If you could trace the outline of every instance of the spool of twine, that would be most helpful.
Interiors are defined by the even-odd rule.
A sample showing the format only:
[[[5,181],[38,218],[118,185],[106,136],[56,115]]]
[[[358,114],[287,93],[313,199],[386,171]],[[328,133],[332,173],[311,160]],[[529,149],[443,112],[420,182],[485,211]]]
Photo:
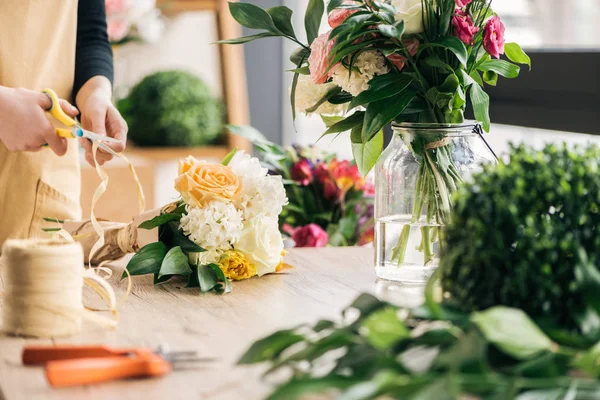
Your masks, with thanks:
[[[3,329],[7,334],[47,338],[73,335],[80,332],[83,311],[82,294],[84,271],[84,257],[82,248],[78,243],[52,239],[7,240],[2,249],[2,258],[0,262],[0,271],[4,285],[2,315]]]

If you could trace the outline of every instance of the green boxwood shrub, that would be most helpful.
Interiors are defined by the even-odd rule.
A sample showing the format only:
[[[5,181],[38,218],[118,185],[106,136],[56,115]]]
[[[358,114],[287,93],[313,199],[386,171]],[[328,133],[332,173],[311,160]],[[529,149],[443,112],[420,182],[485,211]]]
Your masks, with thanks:
[[[137,145],[141,147],[172,146],[198,146],[214,143],[223,130],[223,108],[221,102],[212,96],[208,87],[201,79],[187,72],[174,70],[154,73],[146,77],[133,88],[128,97],[118,102],[118,107],[129,125],[129,138]]]
[[[594,329],[600,332],[600,318],[585,307],[583,289],[576,278],[577,265],[584,263],[596,274],[600,253],[600,150],[597,146],[575,147],[548,145],[541,152],[522,146],[512,149],[510,161],[507,165],[489,166],[456,194],[453,218],[445,232],[445,245],[441,254],[442,286],[450,300],[465,311],[481,310],[498,305],[520,308],[536,319],[550,319],[562,326],[577,327],[584,331]]]

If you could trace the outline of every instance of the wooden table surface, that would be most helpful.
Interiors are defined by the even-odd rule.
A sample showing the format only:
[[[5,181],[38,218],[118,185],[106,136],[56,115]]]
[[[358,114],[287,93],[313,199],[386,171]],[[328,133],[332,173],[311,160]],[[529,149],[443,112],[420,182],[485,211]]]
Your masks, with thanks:
[[[126,302],[119,307],[120,321],[117,330],[107,330],[85,322],[81,334],[67,339],[46,340],[28,339],[0,336],[0,400],[72,399],[161,399],[261,399],[269,392],[269,385],[259,380],[261,367],[241,367],[234,364],[253,341],[281,328],[291,327],[323,318],[335,318],[360,292],[372,292],[389,299],[409,302],[420,301],[420,290],[404,288],[377,281],[372,266],[373,250],[366,248],[324,248],[318,249],[293,249],[286,258],[286,262],[295,267],[282,273],[235,283],[232,293],[225,295],[203,294],[197,289],[186,289],[182,285],[168,284],[154,286],[150,277],[135,277],[133,290]],[[21,366],[20,353],[24,344],[48,344],[52,343],[89,344],[103,344],[128,347],[134,346],[155,347],[164,343],[174,350],[196,350],[200,356],[216,357],[217,361],[193,370],[176,371],[163,378],[121,381],[76,388],[52,389],[46,383],[42,368]],[[120,299],[126,284],[113,278],[112,282]],[[85,291],[86,304],[100,304],[96,295]],[[113,266],[115,277],[119,276],[126,262],[119,262]]]

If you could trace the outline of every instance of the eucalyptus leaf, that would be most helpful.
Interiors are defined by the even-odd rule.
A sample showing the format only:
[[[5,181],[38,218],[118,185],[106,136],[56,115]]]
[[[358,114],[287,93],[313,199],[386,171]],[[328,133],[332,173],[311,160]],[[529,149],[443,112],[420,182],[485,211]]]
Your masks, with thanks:
[[[292,345],[304,340],[304,336],[297,333],[293,330],[282,330],[268,336],[255,342],[245,353],[238,362],[238,364],[250,364],[265,361],[270,361],[274,360],[286,349]]]
[[[159,272],[161,267],[162,262],[166,254],[166,247],[164,243],[160,242],[153,242],[142,247],[131,259],[127,264],[126,268],[130,275],[134,276],[137,275],[154,274]],[[125,270],[120,278],[123,279],[128,276]]]
[[[281,33],[276,27],[270,15],[263,9],[253,4],[241,2],[229,2],[229,9],[232,16],[239,24],[248,28],[255,29],[264,29],[272,33],[279,34]]]
[[[160,270],[158,274],[158,279],[160,279],[164,276],[169,275],[190,275],[192,271],[189,265],[189,259],[187,255],[182,251],[181,247],[173,247],[168,251],[161,264]]]
[[[511,61],[519,64],[523,64],[528,65],[531,71],[531,59],[522,49],[517,43],[505,43],[505,54],[507,58]]]
[[[166,213],[155,217],[150,220],[145,221],[138,226],[141,229],[150,230],[172,221],[179,221],[181,217],[181,214],[171,213]]]
[[[481,331],[485,338],[510,356],[522,360],[529,359],[545,351],[551,351],[555,350],[556,346],[522,310],[518,309],[501,306],[496,306],[485,311],[473,313],[471,320]]]
[[[321,23],[325,9],[325,6],[323,0],[309,0],[305,16],[305,25],[308,43],[312,43],[317,36],[318,38],[318,34]]]

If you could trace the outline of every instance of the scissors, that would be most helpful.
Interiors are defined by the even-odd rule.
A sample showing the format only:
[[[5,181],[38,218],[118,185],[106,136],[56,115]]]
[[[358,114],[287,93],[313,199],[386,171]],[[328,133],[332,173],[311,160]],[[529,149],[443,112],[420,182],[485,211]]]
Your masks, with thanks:
[[[97,141],[99,142],[99,148],[115,156],[119,155],[105,143],[119,143],[120,140],[96,133],[83,129],[77,120],[67,115],[61,108],[58,97],[52,89],[44,89],[42,93],[46,94],[51,101],[51,107],[45,111],[50,113],[53,117],[68,128],[55,128],[58,136],[65,138],[86,138],[92,142]]]

